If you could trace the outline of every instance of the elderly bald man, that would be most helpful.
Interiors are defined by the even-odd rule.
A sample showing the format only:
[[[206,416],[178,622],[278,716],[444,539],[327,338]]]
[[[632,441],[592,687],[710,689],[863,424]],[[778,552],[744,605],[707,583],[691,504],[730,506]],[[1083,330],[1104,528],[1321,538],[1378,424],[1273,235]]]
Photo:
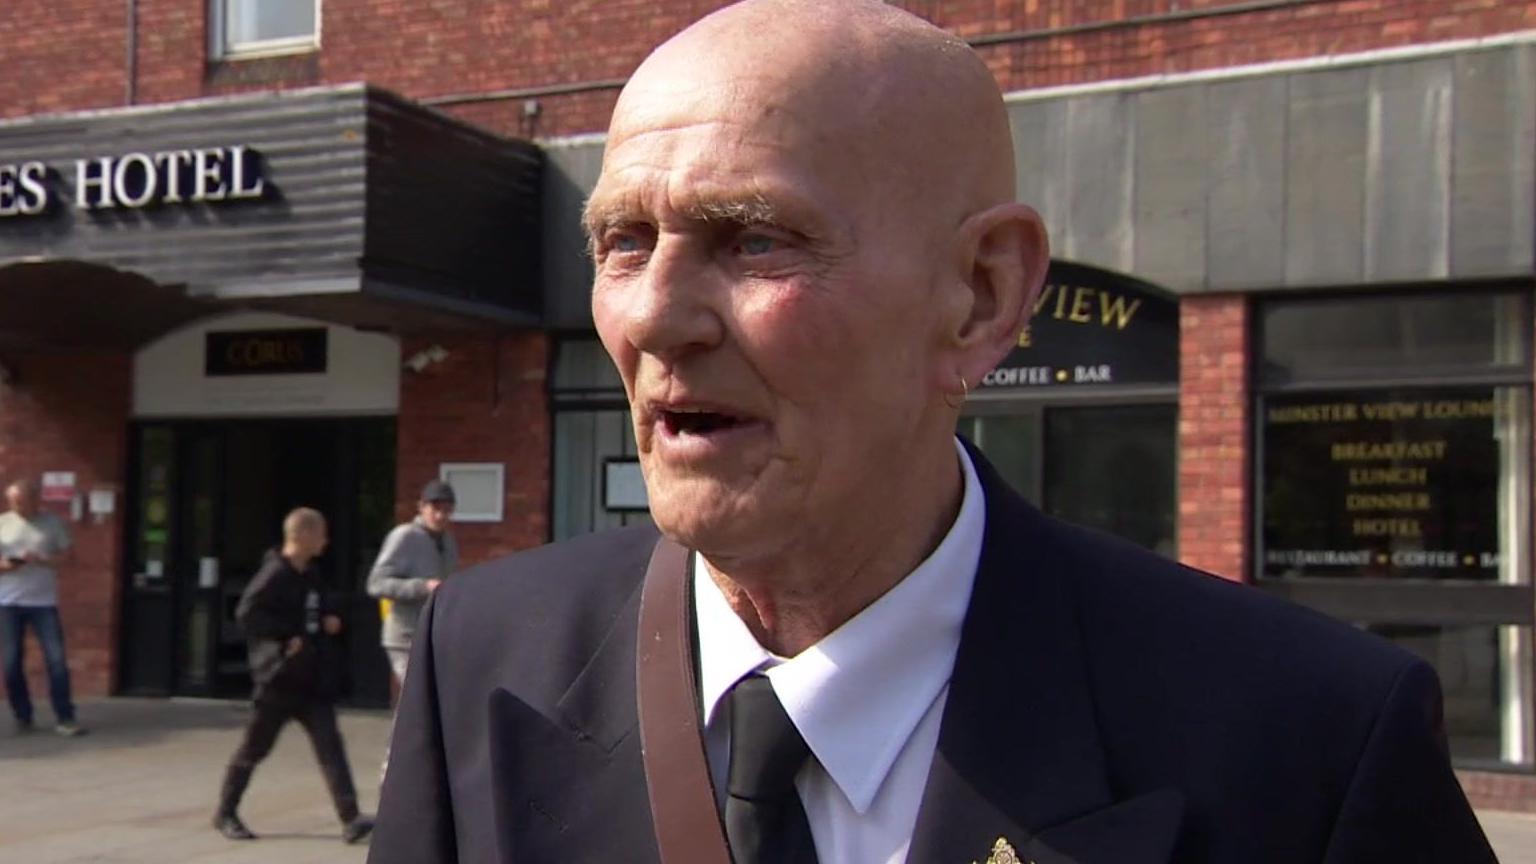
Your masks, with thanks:
[[[983,63],[958,39],[877,1],[747,0],[697,22],[648,57],[621,94],[587,216],[596,269],[592,303],[597,328],[625,383],[656,527],[599,534],[481,566],[441,588],[421,618],[370,861],[393,862],[932,862],[1331,862],[1494,860],[1446,759],[1435,676],[1426,665],[1371,636],[1037,513],[952,432],[966,391],[1014,345],[1048,265],[1045,233],[1035,212],[1013,201],[1012,151],[1002,99]]]

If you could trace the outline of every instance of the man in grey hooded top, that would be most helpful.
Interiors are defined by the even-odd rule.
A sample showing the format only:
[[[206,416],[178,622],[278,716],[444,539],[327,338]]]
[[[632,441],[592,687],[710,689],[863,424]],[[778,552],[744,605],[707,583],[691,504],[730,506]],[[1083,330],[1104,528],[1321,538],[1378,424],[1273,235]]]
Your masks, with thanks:
[[[369,596],[390,601],[390,608],[381,628],[381,643],[388,655],[394,676],[403,685],[412,641],[421,609],[436,588],[458,565],[458,547],[448,528],[455,506],[455,495],[451,485],[441,480],[431,480],[424,486],[419,497],[417,515],[412,521],[396,526],[387,536],[366,583]]]

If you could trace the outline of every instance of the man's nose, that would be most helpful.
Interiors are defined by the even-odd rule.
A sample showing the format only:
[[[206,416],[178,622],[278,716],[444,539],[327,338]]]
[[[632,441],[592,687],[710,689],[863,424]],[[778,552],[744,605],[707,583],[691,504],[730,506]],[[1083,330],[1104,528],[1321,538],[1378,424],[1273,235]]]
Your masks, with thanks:
[[[666,360],[719,345],[725,329],[718,310],[724,287],[721,276],[705,257],[685,244],[661,241],[657,245],[644,271],[634,283],[626,316],[627,339],[640,351]]]

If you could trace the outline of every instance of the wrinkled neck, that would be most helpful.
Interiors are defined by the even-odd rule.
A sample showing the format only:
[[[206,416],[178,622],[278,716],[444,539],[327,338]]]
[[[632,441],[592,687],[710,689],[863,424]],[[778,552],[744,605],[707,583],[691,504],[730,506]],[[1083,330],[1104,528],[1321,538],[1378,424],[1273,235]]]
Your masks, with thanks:
[[[943,453],[925,461],[926,466],[902,472],[905,482],[895,482],[878,491],[876,499],[887,505],[864,507],[828,524],[815,525],[771,554],[752,558],[705,555],[706,567],[728,602],[766,650],[790,658],[820,641],[898,584],[937,548],[954,524],[964,496],[963,475],[951,441],[946,441]]]

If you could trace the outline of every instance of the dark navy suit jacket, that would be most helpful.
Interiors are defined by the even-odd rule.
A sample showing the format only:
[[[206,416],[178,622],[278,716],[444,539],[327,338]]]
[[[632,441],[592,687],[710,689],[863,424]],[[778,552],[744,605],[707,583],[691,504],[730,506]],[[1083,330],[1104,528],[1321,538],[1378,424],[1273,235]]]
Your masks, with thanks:
[[[984,547],[909,859],[910,864],[965,864],[984,860],[999,836],[1038,864],[1160,864],[1164,862],[1474,864],[1495,860],[1448,763],[1437,678],[1425,663],[1381,640],[1246,587],[1179,566],[1123,542],[1046,517],[1021,499],[976,455],[987,505]],[[474,568],[443,584],[423,615],[398,718],[371,856],[372,864],[658,862],[639,747],[634,666],[639,588],[656,535],[649,527],[599,534],[530,551]]]

